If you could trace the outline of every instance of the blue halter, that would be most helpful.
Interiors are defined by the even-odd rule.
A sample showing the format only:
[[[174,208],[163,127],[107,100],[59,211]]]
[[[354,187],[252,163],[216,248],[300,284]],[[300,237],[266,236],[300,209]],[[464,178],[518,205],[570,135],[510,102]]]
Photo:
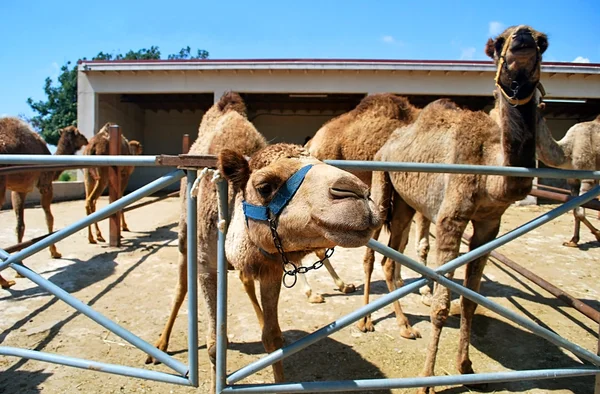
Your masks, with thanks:
[[[285,207],[291,200],[301,185],[307,173],[313,165],[310,164],[303,167],[295,173],[287,180],[285,184],[281,186],[271,201],[267,206],[259,206],[248,203],[244,200],[242,203],[246,221],[249,219],[260,221],[270,221],[272,213],[274,219],[279,216],[279,215]]]

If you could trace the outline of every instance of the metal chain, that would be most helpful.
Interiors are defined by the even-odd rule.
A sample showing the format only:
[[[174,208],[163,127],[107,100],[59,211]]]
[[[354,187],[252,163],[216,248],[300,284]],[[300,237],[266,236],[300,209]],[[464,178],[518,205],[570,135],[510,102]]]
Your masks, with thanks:
[[[323,258],[317,261],[308,267],[300,266],[299,267],[288,259],[283,248],[282,242],[277,232],[278,221],[276,217],[269,220],[269,224],[274,244],[282,259],[282,266],[284,274],[282,280],[284,287],[291,288],[297,283],[297,273],[305,274],[309,271],[321,268],[324,264],[324,260],[332,256],[335,248],[327,249]],[[286,282],[286,277],[291,277],[293,278],[291,283]],[[291,270],[287,268],[291,266]]]

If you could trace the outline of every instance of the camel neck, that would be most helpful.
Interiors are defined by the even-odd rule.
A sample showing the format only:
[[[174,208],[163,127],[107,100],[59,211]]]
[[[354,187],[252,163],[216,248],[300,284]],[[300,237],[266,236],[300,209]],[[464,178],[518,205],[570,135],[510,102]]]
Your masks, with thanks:
[[[532,100],[525,104],[516,106],[511,106],[501,94],[497,94],[496,108],[498,109],[499,119],[498,119],[502,134],[503,165],[508,166],[535,168],[536,131],[537,119],[537,109],[536,100]]]
[[[570,160],[571,154],[571,147],[554,139],[542,116],[540,114],[539,117],[536,133],[536,145],[538,158],[545,164],[552,167],[564,167],[572,161]]]
[[[58,143],[57,148],[55,155],[71,155],[75,153],[78,150],[71,141],[64,139],[61,138]]]

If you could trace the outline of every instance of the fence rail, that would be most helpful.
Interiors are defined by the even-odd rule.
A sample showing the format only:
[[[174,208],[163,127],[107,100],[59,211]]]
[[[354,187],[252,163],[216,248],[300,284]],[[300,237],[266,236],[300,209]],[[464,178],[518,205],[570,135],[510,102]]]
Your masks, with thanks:
[[[216,379],[218,393],[246,392],[355,391],[359,390],[510,381],[528,379],[542,379],[600,374],[600,357],[527,319],[446,278],[444,274],[457,268],[597,197],[600,193],[599,186],[583,195],[572,199],[549,212],[506,234],[445,264],[434,271],[374,240],[369,241],[368,246],[421,274],[422,278],[379,298],[373,302],[325,326],[313,333],[226,376],[226,323],[227,264],[224,253],[226,227],[220,226],[218,245],[218,273]],[[431,280],[435,281],[526,328],[538,335],[588,361],[594,365],[574,368],[508,372],[453,376],[436,376],[415,378],[291,383],[260,385],[241,385],[236,382],[272,364],[289,356],[347,326],[355,321],[416,290]],[[0,155],[0,165],[18,165],[32,169],[32,165],[51,166],[53,171],[60,166],[143,166],[150,167],[167,166],[187,169],[187,174],[180,170],[174,171],[145,186],[72,225],[60,230],[13,254],[0,250],[0,270],[11,267],[110,330],[175,370],[178,376],[141,369],[101,363],[46,353],[0,346],[0,354],[34,359],[105,372],[192,386],[198,386],[197,320],[196,205],[194,199],[188,196],[188,317],[188,366],[184,365],[98,313],[60,288],[20,264],[21,260],[97,221],[103,219],[133,203],[187,176],[188,187],[195,181],[198,167],[217,167],[216,157],[188,155],[99,156]],[[536,169],[461,165],[348,161],[329,160],[324,162],[344,169],[353,170],[460,173],[529,177],[588,179],[600,180],[600,171],[570,171],[554,169]],[[227,204],[227,182],[219,181],[218,188],[220,220],[226,220]]]

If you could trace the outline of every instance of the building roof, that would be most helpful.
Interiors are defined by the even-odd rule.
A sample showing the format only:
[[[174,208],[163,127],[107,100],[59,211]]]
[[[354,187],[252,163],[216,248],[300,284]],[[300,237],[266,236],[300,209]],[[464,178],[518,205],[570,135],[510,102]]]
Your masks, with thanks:
[[[89,71],[114,72],[123,71],[178,71],[195,70],[206,71],[229,70],[345,70],[354,71],[359,70],[372,71],[376,70],[387,71],[447,71],[470,72],[494,72],[496,68],[492,61],[440,60],[404,60],[382,59],[188,59],[184,60],[115,60],[111,61],[101,60],[85,60],[79,61],[79,71]],[[551,73],[582,74],[591,74],[600,75],[600,63],[544,62],[541,71]]]

